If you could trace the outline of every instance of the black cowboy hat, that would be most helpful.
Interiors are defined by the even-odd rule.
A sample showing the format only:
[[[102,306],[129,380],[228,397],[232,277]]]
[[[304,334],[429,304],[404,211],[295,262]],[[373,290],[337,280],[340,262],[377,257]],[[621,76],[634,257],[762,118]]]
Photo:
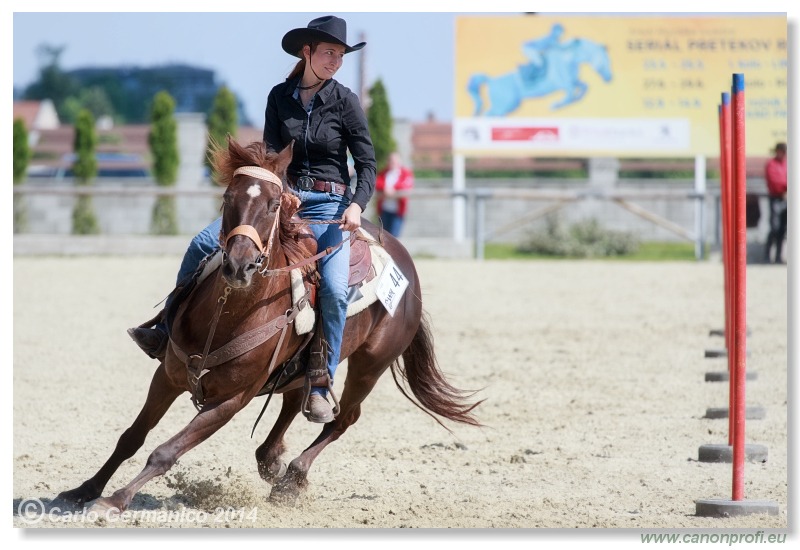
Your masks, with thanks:
[[[301,51],[304,45],[319,41],[339,44],[345,46],[345,53],[359,50],[365,46],[367,42],[362,42],[353,46],[349,46],[346,41],[347,36],[345,19],[330,15],[317,18],[309,22],[306,28],[298,28],[291,30],[285,34],[282,40],[282,48],[291,55],[302,58]]]

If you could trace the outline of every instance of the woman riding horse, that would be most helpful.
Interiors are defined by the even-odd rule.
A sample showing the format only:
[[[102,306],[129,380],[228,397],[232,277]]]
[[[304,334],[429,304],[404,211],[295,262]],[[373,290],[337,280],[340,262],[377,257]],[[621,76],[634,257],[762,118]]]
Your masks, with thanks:
[[[361,215],[374,190],[376,173],[375,155],[366,119],[357,96],[332,78],[342,65],[344,55],[365,47],[364,42],[351,46],[347,44],[346,21],[334,16],[325,16],[310,21],[306,28],[296,28],[286,33],[282,41],[283,50],[300,59],[285,81],[272,89],[267,100],[264,142],[275,152],[294,142],[293,158],[287,172],[291,189],[301,200],[300,217],[318,222],[342,221],[310,225],[318,243],[318,251],[340,244],[339,248],[321,260],[319,297],[322,329],[312,345],[312,362],[308,368],[310,390],[307,417],[311,422],[328,423],[334,419],[334,412],[326,397],[339,363],[347,306],[349,257],[349,234],[361,227]],[[202,258],[218,249],[221,219],[217,219],[194,238],[188,249],[178,275],[179,283],[194,272]],[[152,329],[139,327],[128,330],[135,342],[152,357],[163,357],[168,339],[165,325],[159,324]],[[350,190],[347,160],[348,148],[354,160],[357,179],[355,193]]]
[[[93,501],[93,511],[125,510],[139,490],[152,478],[166,473],[180,457],[218,431],[254,399],[271,379],[301,354],[306,338],[292,327],[301,306],[293,301],[289,270],[313,268],[316,246],[307,226],[292,220],[300,199],[284,190],[284,178],[292,157],[292,144],[278,154],[267,151],[262,141],[244,147],[229,138],[228,148],[214,150],[214,165],[218,183],[227,186],[223,199],[221,233],[222,265],[209,276],[199,280],[183,301],[177,299],[166,356],[153,375],[146,401],[131,426],[122,433],[110,457],[94,475],[75,488],[59,494],[62,499],[80,505]],[[379,300],[348,319],[341,354],[348,359],[347,376],[340,402],[341,412],[326,425],[310,445],[287,465],[282,458],[287,449],[284,437],[293,420],[302,409],[305,397],[303,378],[291,379],[275,391],[283,395],[281,410],[270,433],[255,453],[259,476],[273,485],[270,499],[291,503],[308,485],[308,473],[318,455],[361,417],[361,405],[385,371],[390,370],[400,391],[411,400],[403,385],[409,386],[416,405],[439,421],[434,415],[468,425],[480,425],[471,412],[479,403],[468,403],[465,394],[447,381],[436,361],[430,328],[422,312],[422,287],[409,253],[391,234],[383,234],[382,246],[409,283],[391,315]],[[199,410],[188,424],[150,453],[143,469],[132,481],[109,496],[98,498],[121,464],[135,454],[178,396],[190,391]],[[365,228],[377,236],[378,228],[364,220]]]
[[[165,354],[152,379],[145,403],[132,425],[122,433],[110,457],[94,475],[75,488],[61,493],[59,498],[82,505],[94,499],[93,510],[125,510],[145,483],[169,470],[181,456],[214,434],[257,396],[282,368],[300,357],[306,341],[292,326],[302,305],[293,301],[289,270],[311,268],[315,250],[343,243],[321,262],[321,303],[324,327],[311,351],[322,351],[322,336],[329,342],[327,358],[318,353],[311,367],[331,378],[340,357],[347,358],[348,367],[338,415],[334,415],[324,396],[329,381],[291,379],[274,391],[283,395],[281,410],[270,433],[255,452],[259,475],[273,486],[270,497],[283,501],[295,498],[308,486],[308,473],[317,456],[360,418],[362,403],[385,371],[390,370],[400,391],[441,424],[437,416],[468,425],[481,425],[471,412],[481,403],[469,403],[466,394],[448,382],[436,361],[430,328],[423,314],[421,284],[409,252],[390,234],[381,235],[381,245],[408,282],[391,315],[379,300],[345,321],[345,300],[348,278],[348,233],[361,226],[361,214],[372,193],[375,176],[374,153],[366,122],[355,95],[332,79],[346,54],[365,45],[347,46],[345,21],[331,15],[310,21],[307,28],[292,30],[283,37],[283,49],[302,58],[286,82],[273,88],[268,99],[264,140],[244,147],[229,138],[227,148],[215,148],[212,159],[218,183],[226,186],[220,219],[195,239],[185,262],[191,269],[198,262],[192,259],[194,252],[222,248],[222,265],[170,308],[170,338],[150,330],[132,330],[134,339],[152,355],[146,336],[157,336]],[[121,464],[133,456],[179,395],[189,391],[199,411],[184,428],[152,451],[143,469],[131,482],[108,497],[98,498]],[[281,456],[288,450],[283,436],[300,410],[306,413],[306,387],[313,382],[309,420],[326,423],[312,443],[286,466]],[[352,153],[359,182],[353,194],[343,183],[347,180],[346,148]],[[299,204],[307,224],[292,223]],[[365,228],[377,236],[378,228],[364,220]],[[317,244],[307,237],[312,230]],[[413,400],[402,386],[409,386]]]

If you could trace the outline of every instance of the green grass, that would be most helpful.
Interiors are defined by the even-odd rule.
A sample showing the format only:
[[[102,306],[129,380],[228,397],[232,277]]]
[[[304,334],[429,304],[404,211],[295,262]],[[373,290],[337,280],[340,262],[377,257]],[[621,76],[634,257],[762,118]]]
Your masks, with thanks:
[[[593,258],[614,261],[695,261],[694,243],[684,242],[643,242],[636,253],[624,256]],[[484,259],[507,259],[524,260],[547,259],[567,259],[569,258],[539,254],[523,253],[516,250],[516,245],[503,243],[487,243],[484,252]]]

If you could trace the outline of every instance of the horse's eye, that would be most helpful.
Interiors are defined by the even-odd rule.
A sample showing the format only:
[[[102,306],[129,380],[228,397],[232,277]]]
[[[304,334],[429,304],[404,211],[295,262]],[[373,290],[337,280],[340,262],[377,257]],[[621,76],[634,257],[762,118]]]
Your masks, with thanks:
[[[280,204],[280,200],[271,200],[268,207],[270,213],[273,213],[277,211]]]

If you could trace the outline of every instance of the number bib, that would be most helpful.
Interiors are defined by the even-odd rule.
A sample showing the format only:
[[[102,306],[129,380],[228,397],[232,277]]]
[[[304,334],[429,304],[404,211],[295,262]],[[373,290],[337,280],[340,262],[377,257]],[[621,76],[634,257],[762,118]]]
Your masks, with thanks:
[[[392,260],[388,260],[379,278],[376,290],[376,294],[388,313],[393,316],[397,306],[403,294],[409,283],[407,279]]]

